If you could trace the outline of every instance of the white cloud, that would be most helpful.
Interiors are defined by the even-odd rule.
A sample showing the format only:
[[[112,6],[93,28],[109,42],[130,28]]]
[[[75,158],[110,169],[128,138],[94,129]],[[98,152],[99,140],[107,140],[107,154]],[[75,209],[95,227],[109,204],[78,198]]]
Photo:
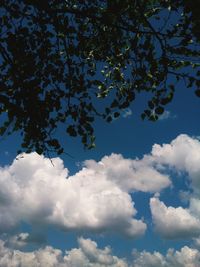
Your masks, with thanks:
[[[159,116],[159,120],[175,119],[177,118],[177,116],[172,114],[171,113],[170,111],[166,110],[165,110],[163,114]]]
[[[92,241],[88,239],[79,238],[78,242],[79,244],[79,249],[73,249],[69,251],[67,257],[65,257],[65,259],[69,266],[79,267],[86,266],[91,267],[89,266],[99,267],[103,266],[122,267],[127,267],[127,263],[124,260],[112,255],[110,247],[106,247],[103,249],[99,249],[97,246],[96,242]],[[81,263],[80,261],[81,258]]]
[[[4,242],[0,240],[0,266],[7,267],[38,267],[67,267],[65,263],[62,254],[63,253],[59,250],[51,248],[53,247],[48,246],[43,249],[40,249],[33,252],[23,252],[19,250],[15,250],[5,247]]]
[[[200,193],[200,141],[185,135],[180,135],[169,144],[160,145],[154,144],[151,154],[145,156],[141,159],[125,159],[121,154],[113,154],[104,157],[98,162],[91,160],[85,161],[82,169],[73,176],[69,176],[68,170],[64,168],[62,160],[58,158],[53,159],[54,167],[49,160],[35,153],[22,155],[9,166],[0,169],[0,232],[5,232],[16,226],[22,221],[35,225],[45,225],[52,224],[67,230],[85,230],[101,232],[113,231],[134,237],[144,234],[147,225],[141,220],[135,218],[137,212],[130,194],[132,192],[138,191],[156,193],[171,185],[171,182],[167,172],[170,167],[179,172],[187,172],[194,192],[188,193],[189,209],[168,207],[157,198],[153,198],[151,202],[152,217],[158,231],[168,238],[191,236],[193,237],[199,233],[200,207],[199,197]],[[176,222],[176,227],[172,225],[171,215]],[[161,219],[160,213],[166,220]]]
[[[150,201],[150,206],[152,217],[156,229],[164,238],[194,238],[195,242],[199,245],[200,224],[200,141],[185,135],[180,135],[169,144],[160,145],[154,144],[151,154],[145,156],[141,159],[125,159],[122,155],[114,154],[104,157],[98,162],[91,160],[85,161],[82,169],[73,176],[69,176],[68,170],[64,168],[62,160],[58,158],[53,159],[54,167],[49,160],[35,153],[29,154],[23,154],[23,158],[16,160],[9,166],[0,169],[0,230],[4,232],[17,226],[21,221],[38,226],[55,225],[66,230],[85,230],[101,232],[112,231],[134,237],[144,234],[147,225],[141,220],[135,218],[137,212],[130,194],[132,192],[138,191],[156,193]],[[112,255],[110,248],[99,249],[96,243],[88,239],[79,239],[79,248],[75,248],[63,255],[61,251],[49,247],[28,253],[22,252],[13,248],[22,247],[31,238],[25,233],[13,237],[1,244],[0,251],[0,259],[8,262],[1,266],[9,267],[9,260],[13,257],[18,262],[16,266],[56,266],[60,267],[67,266],[73,267],[86,266],[128,266],[126,262]],[[183,247],[180,251],[169,250],[165,256],[158,252],[151,253],[144,251],[134,253],[133,266],[152,267],[162,266],[167,267],[197,267],[200,259],[198,250],[187,247]],[[188,208],[178,207],[168,207],[158,198],[163,196],[159,192],[172,184],[166,172],[171,168],[180,173],[185,172],[191,184],[190,191],[181,193],[181,197],[188,200]],[[8,244],[11,248],[6,248]]]
[[[112,122],[118,120],[121,116],[124,118],[130,117],[132,114],[132,110],[129,108],[124,109],[122,110],[120,115],[122,115],[119,117],[115,117],[113,112],[112,116]]]
[[[181,267],[198,267],[200,263],[200,254],[199,250],[192,248],[187,247],[189,246],[185,246],[179,251],[175,251],[172,249],[168,250],[166,257],[169,263],[169,266],[176,267],[180,266]]]
[[[194,237],[199,235],[200,221],[200,173],[200,143],[198,139],[192,138],[187,135],[181,134],[169,144],[157,145],[156,143],[153,147],[151,155],[147,156],[147,160],[151,161],[152,164],[165,171],[170,168],[172,168],[179,173],[186,173],[190,182],[190,192],[180,192],[180,196],[188,201],[189,205],[188,210],[181,207],[175,208],[171,207],[167,207],[161,202],[155,198],[151,200],[151,209],[152,215],[156,228],[163,236],[169,238],[184,237]]]
[[[150,204],[153,220],[155,224],[156,228],[161,234],[167,238],[185,238],[197,235],[200,233],[200,221],[190,213],[190,211],[181,207],[176,208],[172,207],[168,207],[162,202],[159,199],[155,198],[151,198],[150,203]]]
[[[23,252],[19,250],[14,250],[6,247],[4,242],[0,240],[0,266],[7,267],[44,267],[81,267],[85,266],[90,267],[127,267],[126,261],[117,257],[112,255],[112,251],[108,246],[103,249],[99,249],[94,241],[87,239],[79,238],[78,243],[80,248],[75,248],[71,250],[64,253],[63,254],[61,250],[55,249],[50,246],[36,250],[32,252]]]
[[[181,207],[176,208],[172,207],[168,207],[156,197],[150,199],[150,205],[153,221],[155,225],[156,229],[160,234],[166,238],[186,238],[196,236],[200,234],[200,220],[192,215],[189,210],[185,209]]]
[[[122,155],[118,154],[111,154],[110,156],[106,156],[101,159],[101,161],[97,162],[93,160],[89,160],[85,161],[85,166],[86,168],[81,171],[79,175],[86,175],[83,173],[90,173],[90,176],[92,170],[92,175],[97,176],[105,177],[105,179],[113,182],[123,190],[127,192],[135,191],[150,192],[157,192],[169,186],[171,182],[168,175],[165,175],[156,170],[152,165],[150,160],[146,158],[139,160],[125,159]]]
[[[145,251],[141,251],[133,250],[133,260],[129,265],[126,259],[120,258],[112,254],[112,251],[110,247],[99,248],[96,242],[95,242],[90,239],[81,238],[78,239],[78,248],[72,248],[71,250],[63,252],[50,246],[47,246],[31,252],[25,252],[7,247],[4,241],[0,240],[0,266],[5,267],[70,267],[129,267],[198,267],[200,262],[200,250],[186,246],[183,247],[179,250],[169,249],[165,256],[159,252],[155,251],[152,253]]]
[[[92,168],[91,161],[87,162],[88,166],[84,168],[74,176],[68,176],[68,170],[64,168],[62,160],[58,158],[52,159],[54,166],[51,164],[50,160],[33,152],[32,154],[24,154],[19,160],[15,160],[12,165],[0,169],[0,228],[2,232],[8,231],[9,229],[14,227],[22,221],[35,225],[53,224],[66,230],[72,229],[77,230],[104,231],[114,231],[134,237],[145,233],[146,226],[144,221],[133,219],[137,212],[134,207],[134,203],[126,190],[123,190],[117,180],[103,173],[107,171],[105,168],[101,169],[102,163],[94,163],[95,166],[99,166],[99,170]],[[130,174],[128,170],[123,169],[121,179],[130,179],[125,176]],[[108,156],[103,162],[107,162]],[[112,171],[113,166],[108,170]]]
[[[157,164],[167,165],[174,168],[178,171],[183,171],[188,173],[192,183],[192,187],[195,192],[198,193],[200,192],[200,178],[199,180],[200,172],[200,143],[198,139],[192,138],[185,134],[181,134],[169,144],[165,144],[161,145],[156,144],[153,146],[151,159]]]
[[[199,250],[185,246],[179,251],[174,251],[173,249],[169,249],[166,255],[165,256],[158,252],[149,253],[149,252],[144,251],[140,252],[134,251],[133,254],[134,258],[135,258],[133,262],[133,267],[185,267],[198,267],[200,263],[200,254]]]
[[[122,111],[122,115],[125,119],[126,118],[132,115],[132,110],[129,108],[125,109]]]
[[[133,250],[133,255],[134,259],[133,263],[133,267],[166,267],[166,262],[164,257],[161,253],[157,252],[156,251],[152,253],[145,251],[140,252],[136,250]]]

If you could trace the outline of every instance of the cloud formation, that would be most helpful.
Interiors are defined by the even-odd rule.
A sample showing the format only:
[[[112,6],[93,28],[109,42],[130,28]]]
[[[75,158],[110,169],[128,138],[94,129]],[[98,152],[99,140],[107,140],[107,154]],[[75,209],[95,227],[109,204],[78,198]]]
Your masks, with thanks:
[[[199,177],[200,173],[200,143],[198,139],[192,138],[185,134],[181,134],[169,144],[163,144],[162,146],[157,144],[154,145],[152,151],[152,160],[157,164],[167,165],[168,166],[175,169],[177,171],[182,171],[188,173],[189,177],[191,181],[191,186],[195,193],[200,194],[200,181]]]
[[[96,242],[95,242],[90,239],[81,238],[78,239],[78,248],[72,248],[71,250],[63,252],[50,246],[47,246],[31,252],[25,252],[7,247],[4,241],[0,240],[0,266],[7,267],[13,266],[18,267],[81,267],[85,266],[90,267],[198,267],[200,262],[200,251],[194,248],[191,248],[187,246],[182,247],[180,250],[168,249],[166,256],[156,251],[152,253],[145,251],[141,251],[133,250],[133,260],[129,259],[129,261],[123,258],[120,258],[112,254],[111,248],[107,246],[103,248],[99,248]]]
[[[125,260],[112,255],[112,251],[108,246],[103,249],[99,249],[94,241],[87,239],[79,238],[78,240],[79,248],[75,248],[71,250],[64,253],[60,249],[55,249],[50,246],[36,250],[32,252],[24,252],[6,247],[4,242],[1,239],[0,244],[0,266],[7,267],[13,266],[18,267],[81,267],[85,266],[90,267],[128,267],[128,266]]]
[[[155,198],[151,198],[150,202],[150,206],[154,224],[156,229],[163,237],[168,238],[174,239],[177,238],[190,238],[194,236],[200,235],[200,220],[191,215],[190,211],[181,207],[176,208],[172,207],[168,207],[161,201],[157,198],[153,197]]]
[[[105,156],[98,162],[91,160],[87,160],[84,164],[85,168],[84,168],[75,176],[88,176],[103,177],[108,181],[112,182],[126,192],[132,192],[136,191],[147,192],[158,192],[167,187],[171,184],[171,182],[168,175],[165,175],[161,173],[155,168],[152,166],[151,161],[147,160],[144,158],[140,160],[126,159],[120,154],[112,154],[109,156]]]
[[[134,205],[134,192],[158,193],[172,184],[168,172],[171,168],[178,172],[184,172],[188,174],[192,193],[188,194],[189,205],[187,209],[181,207],[168,207],[157,197],[151,198],[150,207],[155,228],[164,238],[181,238],[198,237],[200,233],[200,144],[199,140],[185,135],[180,135],[169,144],[159,145],[154,145],[151,153],[146,155],[141,159],[128,159],[119,154],[113,154],[103,157],[100,161],[90,160],[85,161],[80,171],[74,175],[70,176],[61,159],[57,158],[52,159],[54,166],[51,164],[50,160],[36,153],[24,154],[8,166],[0,168],[0,232],[7,232],[16,227],[23,221],[29,224],[39,226],[54,225],[61,229],[68,230],[98,232],[115,232],[127,235],[134,238],[144,234],[147,226],[143,220],[136,218],[137,211]]]
[[[13,248],[21,248],[27,245],[28,242],[30,241],[29,236],[30,236],[29,233],[25,233],[24,232],[8,237],[7,239],[6,237],[5,245]]]
[[[179,173],[182,172],[188,175],[188,178],[190,182],[190,188],[192,191],[186,195],[189,202],[189,207],[186,209],[182,207],[167,207],[164,203],[160,201],[156,198],[152,198],[150,202],[150,206],[154,223],[156,228],[161,235],[166,238],[190,238],[195,236],[198,237],[200,233],[200,163],[200,143],[198,139],[192,138],[187,135],[181,134],[169,144],[165,144],[161,145],[155,144],[153,147],[151,155],[147,157],[149,161],[153,164],[164,170],[171,168]]]
[[[168,250],[166,255],[162,255],[161,253],[157,252],[150,253],[146,251],[139,252],[137,251],[133,251],[134,260],[133,263],[132,267],[184,267],[198,267],[200,262],[200,251],[194,248],[190,248],[187,246],[183,246],[180,251],[176,251],[172,249]]]
[[[142,220],[138,220],[134,218],[137,212],[130,196],[120,183],[120,179],[128,182],[124,182],[128,188],[142,187],[143,185],[140,186],[140,177],[137,185],[129,183],[131,177],[131,170],[126,162],[122,156],[113,155],[104,158],[101,162],[87,161],[84,168],[79,172],[73,176],[68,176],[68,170],[64,168],[62,160],[58,158],[52,159],[54,166],[51,164],[50,160],[33,152],[32,154],[24,154],[19,160],[15,160],[12,165],[0,169],[0,231],[5,232],[12,228],[17,226],[21,221],[35,225],[42,225],[51,224],[66,230],[110,231],[114,231],[134,237],[145,233],[146,225]],[[114,166],[117,160],[119,164],[118,169],[114,171]]]

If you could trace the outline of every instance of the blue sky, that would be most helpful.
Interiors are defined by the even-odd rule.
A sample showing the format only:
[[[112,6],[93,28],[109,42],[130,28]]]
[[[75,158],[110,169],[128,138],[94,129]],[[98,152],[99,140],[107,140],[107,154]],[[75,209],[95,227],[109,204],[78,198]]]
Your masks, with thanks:
[[[59,135],[65,145],[65,149],[72,157],[64,155],[53,159],[54,167],[48,159],[35,153],[29,154],[15,160],[16,152],[19,145],[18,136],[13,136],[1,141],[0,198],[0,229],[1,233],[0,250],[0,266],[11,266],[11,262],[17,266],[68,266],[94,266],[98,267],[109,266],[133,267],[144,266],[185,266],[195,267],[200,266],[200,154],[199,100],[191,89],[189,90],[181,87],[177,88],[174,101],[166,107],[166,114],[155,123],[140,120],[139,116],[146,103],[147,96],[143,95],[129,110],[124,111],[123,116],[109,124],[98,120],[95,125],[97,141],[95,149],[88,151],[83,149],[79,140]]]

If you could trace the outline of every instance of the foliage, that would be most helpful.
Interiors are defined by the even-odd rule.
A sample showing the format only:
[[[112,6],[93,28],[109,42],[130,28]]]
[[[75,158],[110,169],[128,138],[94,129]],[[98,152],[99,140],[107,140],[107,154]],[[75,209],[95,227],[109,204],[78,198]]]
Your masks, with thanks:
[[[199,42],[200,38],[199,32],[198,1],[168,0],[157,1],[127,0],[122,1],[118,0],[91,1],[75,0],[64,1],[58,0],[41,1],[37,0],[1,0],[0,21],[2,26],[0,30],[0,112],[2,119],[0,130],[0,135],[5,135],[20,132],[23,139],[22,147],[25,151],[29,152],[35,149],[38,153],[46,153],[53,150],[60,154],[64,152],[60,141],[55,138],[54,131],[60,124],[64,124],[67,133],[72,137],[80,136],[85,147],[92,148],[95,140],[93,122],[98,115],[109,122],[132,103],[140,92],[147,92],[150,96],[148,106],[141,115],[143,119],[148,119],[154,121],[164,112],[165,107],[173,98],[175,88],[178,82],[184,81],[186,87],[196,87],[196,95],[200,96]]]

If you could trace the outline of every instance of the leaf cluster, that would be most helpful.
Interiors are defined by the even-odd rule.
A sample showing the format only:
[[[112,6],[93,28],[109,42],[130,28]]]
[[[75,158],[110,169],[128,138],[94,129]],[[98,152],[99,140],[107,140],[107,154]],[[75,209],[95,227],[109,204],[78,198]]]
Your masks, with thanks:
[[[95,145],[95,138],[93,124],[96,117],[101,117],[108,122],[120,116],[122,110],[128,107],[132,104],[139,93],[144,92],[149,93],[150,97],[147,107],[141,115],[142,119],[157,120],[164,111],[166,105],[172,101],[175,89],[178,83],[183,81],[188,88],[195,87],[195,94],[199,96],[200,75],[199,62],[199,30],[200,22],[197,12],[199,5],[198,1],[165,0],[137,1],[123,0],[90,1],[74,0],[65,1],[57,0],[44,1],[32,0],[2,0],[0,15],[1,26],[0,33],[0,115],[2,115],[2,123],[0,127],[0,135],[5,135],[20,132],[22,136],[22,149],[28,152],[35,150],[39,153],[47,153],[54,151],[59,154],[63,153],[61,141],[56,138],[54,134],[55,130],[60,124],[64,125],[66,133],[72,137],[79,136],[84,146],[92,149]]]

